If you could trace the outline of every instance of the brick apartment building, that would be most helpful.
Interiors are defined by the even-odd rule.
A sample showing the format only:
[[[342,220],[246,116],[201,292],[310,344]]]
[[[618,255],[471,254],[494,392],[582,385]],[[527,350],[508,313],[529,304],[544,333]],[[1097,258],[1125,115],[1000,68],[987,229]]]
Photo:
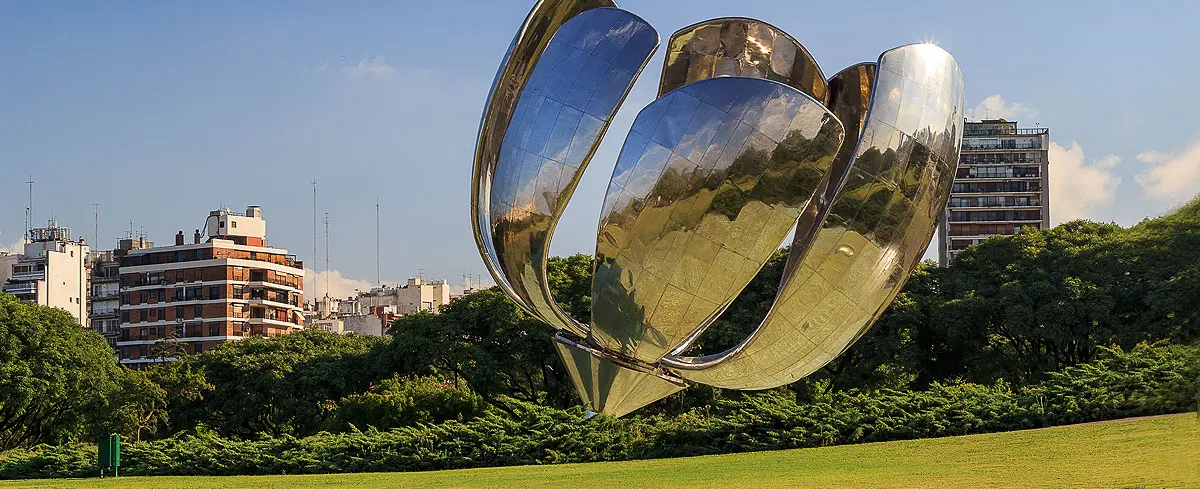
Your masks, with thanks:
[[[274,337],[303,329],[303,264],[285,250],[267,247],[265,240],[265,222],[258,207],[251,205],[243,215],[226,210],[211,211],[205,223],[206,234],[197,229],[188,245],[182,232],[176,235],[174,245],[128,251],[120,260],[121,332],[117,347],[121,364],[132,365],[173,360],[182,354],[203,352],[220,344],[255,335]],[[202,233],[208,238],[201,243]]]

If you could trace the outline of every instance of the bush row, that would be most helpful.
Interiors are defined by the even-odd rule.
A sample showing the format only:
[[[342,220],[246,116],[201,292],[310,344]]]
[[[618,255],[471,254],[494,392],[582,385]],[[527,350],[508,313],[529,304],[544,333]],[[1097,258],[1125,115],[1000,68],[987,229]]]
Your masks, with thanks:
[[[469,420],[417,425],[384,431],[370,430],[296,438],[291,436],[246,440],[224,438],[204,429],[162,440],[126,443],[122,455],[124,475],[242,475],[433,470],[475,467],[641,459],[791,448],[1004,431],[1135,416],[1182,412],[1196,409],[1200,396],[1200,348],[1171,345],[1142,346],[1127,352],[1112,349],[1093,362],[1063,369],[1036,386],[1016,388],[1002,381],[989,386],[965,383],[937,384],[924,391],[835,392],[809,403],[796,402],[795,394],[783,389],[755,394],[722,394],[711,403],[674,416],[649,416],[615,419],[604,416],[586,418],[583,409],[558,410],[512,401],[505,408]],[[75,444],[0,453],[0,478],[82,477],[95,473],[95,446]]]

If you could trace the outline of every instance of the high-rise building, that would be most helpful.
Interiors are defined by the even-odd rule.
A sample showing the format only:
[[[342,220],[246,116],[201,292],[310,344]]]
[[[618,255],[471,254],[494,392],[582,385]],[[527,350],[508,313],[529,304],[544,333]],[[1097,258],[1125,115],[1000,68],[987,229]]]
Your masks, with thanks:
[[[207,240],[201,243],[201,230],[196,230],[191,244],[185,244],[183,232],[177,233],[174,245],[128,251],[120,261],[121,336],[117,344],[121,363],[128,365],[170,360],[187,353],[198,353],[224,343],[255,335],[274,337],[303,329],[303,264],[285,250],[266,246],[266,225],[259,208],[251,205],[244,214],[221,210],[210,212],[205,225]]]
[[[94,251],[89,255],[90,277],[89,318],[92,328],[103,335],[116,353],[120,332],[120,276],[119,271],[121,259],[130,251],[153,247],[153,243],[141,237],[135,239],[131,237],[119,240],[116,250]]]
[[[1047,128],[1017,128],[1017,122],[997,119],[965,123],[958,167],[951,194],[940,224],[939,243],[939,262],[944,267],[963,249],[994,235],[1013,235],[1026,228],[1043,229],[1050,226],[1048,182],[1048,159],[1049,137]]]
[[[3,260],[10,268],[7,279],[3,285],[4,292],[24,301],[65,310],[82,326],[87,320],[87,297],[88,277],[85,262],[89,248],[82,238],[77,241],[72,241],[70,228],[59,227],[52,219],[47,227],[31,229],[28,243],[24,244],[23,255]]]

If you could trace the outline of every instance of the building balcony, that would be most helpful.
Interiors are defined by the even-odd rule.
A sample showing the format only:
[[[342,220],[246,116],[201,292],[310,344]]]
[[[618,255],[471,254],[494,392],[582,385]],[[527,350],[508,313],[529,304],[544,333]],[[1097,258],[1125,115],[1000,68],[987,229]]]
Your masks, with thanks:
[[[1034,143],[1014,144],[974,144],[968,145],[964,143],[961,147],[961,151],[966,152],[972,152],[987,151],[991,152],[1008,151],[1042,150],[1043,148],[1039,141]]]
[[[38,271],[18,273],[14,273],[10,278],[15,281],[36,280],[46,280],[46,274],[44,270]]]
[[[948,205],[947,207],[955,211],[981,211],[1001,209],[1022,210],[1037,210],[1043,207],[1040,205],[1010,205],[998,204],[996,205],[957,206],[953,205]]]
[[[964,137],[1010,136],[1015,135],[1035,135],[1048,134],[1048,128],[997,128],[995,129],[964,129]]]
[[[1026,179],[1041,180],[1041,175],[1012,175],[990,176],[962,175],[956,175],[955,180],[990,181],[1024,180]]]
[[[300,288],[280,283],[261,280],[251,280],[246,284],[250,287],[263,287],[283,290],[301,292]]]
[[[1042,222],[1042,219],[1015,219],[993,220],[956,220],[948,218],[947,222],[951,224],[1007,224],[1012,223],[1016,224],[1025,223],[1038,223]]]
[[[25,295],[36,294],[39,285],[35,282],[25,282],[23,283],[14,283],[5,285],[3,289],[4,293],[12,295]]]

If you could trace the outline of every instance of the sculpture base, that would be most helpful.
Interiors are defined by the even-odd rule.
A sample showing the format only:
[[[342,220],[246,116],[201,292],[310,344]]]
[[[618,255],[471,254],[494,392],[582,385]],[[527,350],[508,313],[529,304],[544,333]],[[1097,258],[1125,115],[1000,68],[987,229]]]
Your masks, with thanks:
[[[618,417],[686,388],[687,384],[681,379],[651,368],[624,361],[612,355],[558,335],[555,339],[556,349],[562,358],[582,400],[590,410]]]

